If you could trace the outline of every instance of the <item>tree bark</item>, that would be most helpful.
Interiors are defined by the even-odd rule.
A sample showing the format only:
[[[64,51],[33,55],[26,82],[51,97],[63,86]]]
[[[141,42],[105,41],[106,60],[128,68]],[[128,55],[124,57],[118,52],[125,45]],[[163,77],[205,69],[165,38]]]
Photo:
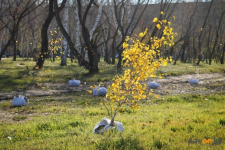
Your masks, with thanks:
[[[55,0],[49,0],[49,10],[47,18],[45,21],[46,22],[42,25],[41,34],[41,52],[38,56],[38,60],[34,68],[35,69],[42,69],[42,68],[44,64],[44,62],[48,55],[48,34],[47,36],[48,32],[47,33],[48,29],[48,28],[51,22],[54,17],[55,13],[54,15],[53,6],[54,8],[53,3],[54,5],[53,1]]]
[[[90,67],[87,61],[79,54],[78,49],[77,51],[70,37],[63,26],[63,25],[60,18],[59,13],[58,3],[57,0],[54,0],[55,12],[56,19],[57,23],[60,28],[60,30],[67,41],[68,45],[70,49],[74,55],[78,60],[80,64],[81,65],[85,67],[85,68],[90,70]],[[63,0],[62,5],[61,3],[61,7],[64,7],[66,0]]]
[[[66,66],[67,64],[67,60],[68,46],[67,41],[65,37],[63,37],[63,42],[62,51],[61,58],[61,62],[60,66]],[[67,33],[68,33],[69,29],[68,20],[69,22],[68,18],[69,19],[68,13],[69,5],[69,1],[67,0],[65,4],[64,17],[64,21],[63,25]]]
[[[225,43],[224,41],[222,53],[220,60],[220,63],[223,64],[224,64],[224,60],[225,50]]]
[[[214,53],[218,39],[219,35],[219,31],[223,18],[223,17],[225,13],[225,10],[221,15],[219,22],[219,24],[217,28],[216,33],[215,41],[213,47],[212,52],[209,57],[209,65],[211,65],[212,60],[212,56]]]
[[[38,56],[38,60],[34,68],[35,69],[42,69],[42,68],[44,64],[45,59],[47,58],[49,54],[48,53],[48,28],[51,22],[55,15],[55,12],[53,11],[54,5],[54,0],[49,0],[49,10],[48,15],[46,19],[44,24],[42,25],[41,34],[41,41],[42,39],[41,43],[42,47],[41,45],[41,52]],[[59,12],[63,9],[64,5],[63,6],[61,5],[58,9]]]
[[[17,51],[17,44],[16,39],[17,41],[17,34],[13,40],[14,52],[13,57],[13,61],[16,61]]]
[[[202,54],[201,45],[201,41],[202,31],[204,30],[208,16],[209,16],[209,13],[211,9],[212,4],[214,0],[212,0],[208,9],[207,14],[202,27],[201,30],[198,40],[198,50],[199,48],[198,60],[197,65],[199,65],[201,60],[202,60]]]

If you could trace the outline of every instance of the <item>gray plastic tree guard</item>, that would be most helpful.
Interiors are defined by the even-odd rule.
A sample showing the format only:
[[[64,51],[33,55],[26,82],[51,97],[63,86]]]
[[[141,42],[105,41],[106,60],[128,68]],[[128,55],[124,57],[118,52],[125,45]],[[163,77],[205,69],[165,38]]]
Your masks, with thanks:
[[[156,89],[161,86],[160,85],[160,84],[154,81],[153,82],[149,82],[148,85],[151,89]]]
[[[107,94],[107,89],[104,87],[96,87],[93,91],[93,95],[98,96],[103,96]]]
[[[69,80],[69,86],[73,86],[76,87],[80,85],[80,81],[78,80],[72,79],[74,80]]]
[[[189,79],[189,84],[191,85],[195,85],[199,84],[199,80],[195,79],[191,79],[193,78]]]
[[[18,96],[20,97],[16,97],[14,96],[12,103],[13,106],[26,106],[27,104],[28,98],[21,95]]]
[[[94,127],[93,132],[94,133],[98,133],[96,134],[100,133],[104,133],[104,131],[106,131],[110,129],[116,128],[117,130],[122,132],[123,130],[124,132],[124,128],[122,123],[117,121],[114,121],[114,126],[110,126],[111,120],[110,120],[105,117]]]

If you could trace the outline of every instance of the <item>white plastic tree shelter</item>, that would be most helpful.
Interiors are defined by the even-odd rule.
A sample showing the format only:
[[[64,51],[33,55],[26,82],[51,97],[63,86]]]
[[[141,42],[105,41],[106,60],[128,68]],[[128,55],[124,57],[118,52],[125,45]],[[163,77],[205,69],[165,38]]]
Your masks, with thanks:
[[[110,126],[111,122],[111,120],[110,120],[105,117],[94,127],[93,132],[94,133],[104,133],[104,131],[106,131],[110,129],[116,128],[117,130],[122,132],[123,130],[124,132],[124,128],[122,123],[117,121],[114,121],[114,126]]]

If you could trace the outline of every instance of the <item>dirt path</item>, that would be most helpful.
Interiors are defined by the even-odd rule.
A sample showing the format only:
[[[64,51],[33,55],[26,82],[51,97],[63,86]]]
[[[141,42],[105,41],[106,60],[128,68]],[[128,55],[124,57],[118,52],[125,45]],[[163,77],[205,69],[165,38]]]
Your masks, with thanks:
[[[200,93],[198,94],[205,93],[214,93],[222,91],[225,91],[225,74],[223,73],[215,73],[211,74],[194,74],[190,75],[172,76],[165,77],[162,79],[155,79],[156,82],[160,83],[160,88],[156,90],[153,92],[161,95],[165,95],[169,93],[171,94]],[[90,86],[90,85],[97,84],[99,83],[89,83],[85,84],[83,83],[78,87],[72,87],[68,86],[68,83],[59,83],[55,84],[49,83],[43,83],[38,87],[32,87],[24,93],[23,92],[15,91],[10,92],[6,93],[0,93],[0,101],[2,100],[6,100],[13,99],[13,96],[18,95],[22,95],[20,94],[26,95],[29,97],[42,96],[59,95],[63,93],[67,93],[78,92],[86,91]],[[198,85],[196,86],[190,86],[188,82],[189,78],[194,78],[199,80],[200,81]],[[106,86],[110,84],[110,82],[105,82],[104,85]]]
[[[161,87],[157,90],[155,90],[155,93],[164,94],[170,93],[173,94],[183,94],[190,93],[197,94],[195,93],[201,94],[208,93],[215,93],[225,91],[225,74],[223,73],[215,73],[211,74],[197,74],[189,75],[191,74],[179,76],[173,76],[167,77],[163,79],[155,80],[156,82],[160,83]],[[191,86],[188,82],[188,80],[191,78],[197,79],[199,80],[199,84],[196,86]]]

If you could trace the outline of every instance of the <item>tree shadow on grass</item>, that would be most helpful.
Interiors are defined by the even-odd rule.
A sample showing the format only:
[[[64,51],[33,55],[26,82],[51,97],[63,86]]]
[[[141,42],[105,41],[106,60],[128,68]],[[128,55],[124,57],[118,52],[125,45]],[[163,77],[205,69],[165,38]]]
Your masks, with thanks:
[[[141,150],[145,149],[140,145],[140,142],[138,138],[126,137],[127,138],[120,137],[120,138],[115,140],[111,139],[109,139],[102,141],[96,145],[96,149],[103,150],[109,149],[124,150]]]

